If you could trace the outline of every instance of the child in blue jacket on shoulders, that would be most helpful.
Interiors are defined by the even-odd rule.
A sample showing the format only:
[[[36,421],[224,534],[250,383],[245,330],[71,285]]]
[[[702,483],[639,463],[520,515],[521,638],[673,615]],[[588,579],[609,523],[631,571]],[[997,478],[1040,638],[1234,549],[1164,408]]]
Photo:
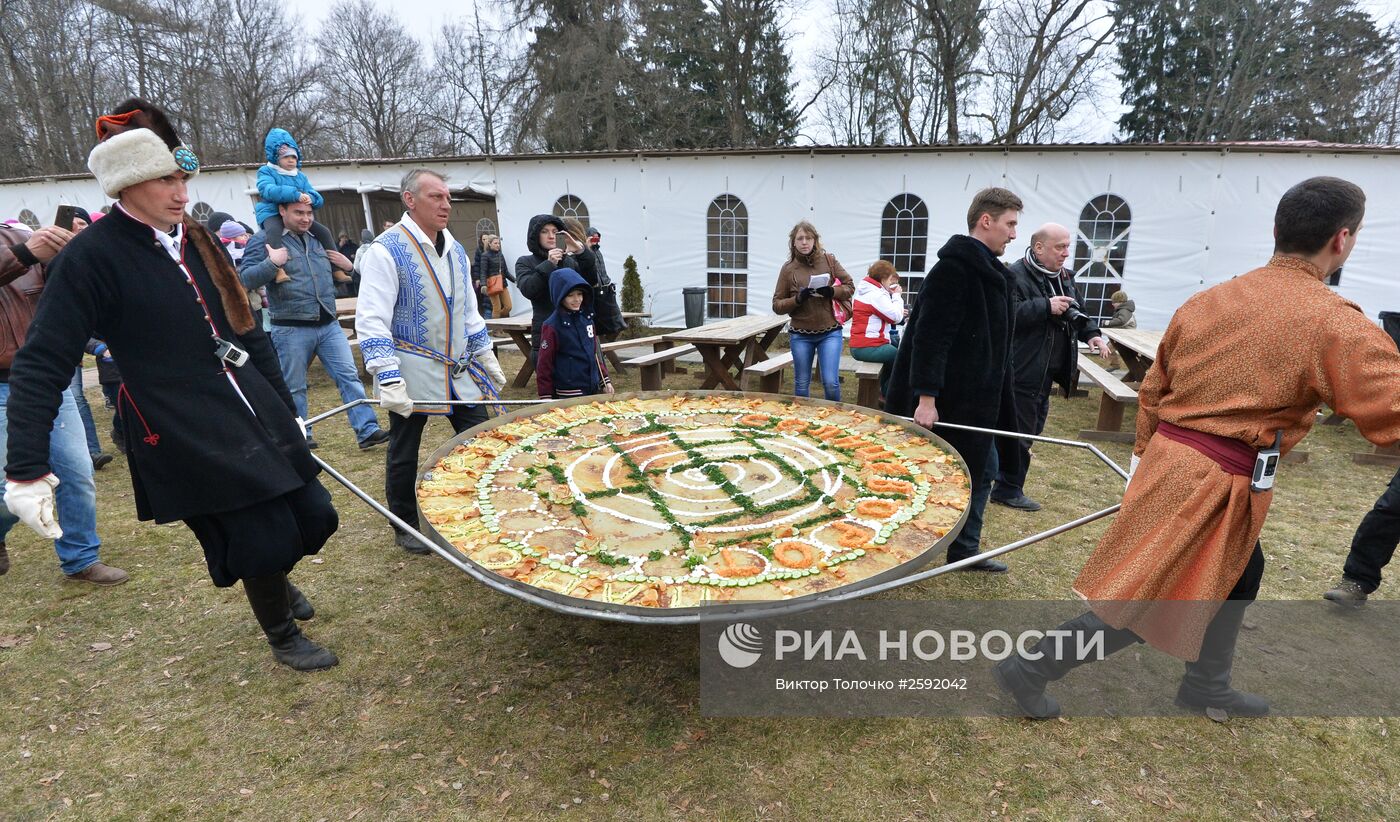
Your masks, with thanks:
[[[283,248],[284,223],[278,211],[278,205],[299,202],[307,203],[314,209],[321,209],[325,199],[314,189],[301,169],[300,148],[289,132],[280,128],[273,128],[266,134],[264,146],[267,163],[258,170],[257,187],[260,197],[255,206],[255,218],[265,233],[267,247],[275,249]],[[328,251],[336,251],[337,247],[328,228],[319,222],[313,222],[309,233]],[[333,267],[332,272],[335,280],[340,282],[351,281],[347,274]],[[279,269],[275,282],[285,282],[290,278]]]
[[[560,268],[552,272],[550,279],[550,293],[556,309],[541,325],[541,341],[536,364],[537,391],[541,399],[564,398],[614,392],[597,339],[593,320],[592,287],[572,268]]]

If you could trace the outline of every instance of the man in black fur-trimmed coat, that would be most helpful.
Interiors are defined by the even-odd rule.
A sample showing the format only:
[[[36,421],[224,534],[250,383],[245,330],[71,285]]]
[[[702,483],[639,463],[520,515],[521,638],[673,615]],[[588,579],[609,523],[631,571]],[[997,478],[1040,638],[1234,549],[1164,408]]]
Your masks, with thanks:
[[[138,515],[141,520],[184,521],[201,542],[212,580],[222,588],[240,580],[277,661],[302,671],[328,668],[338,661],[334,654],[303,636],[294,619],[311,617],[312,608],[285,576],[303,556],[317,553],[338,526],[337,515],[323,486],[269,340],[255,324],[231,260],[205,228],[185,214],[187,179],[198,171],[198,158],[179,141],[161,110],[133,98],[98,120],[99,142],[88,164],[107,194],[118,199],[110,214],[69,243],[48,268],[48,281],[28,337],[11,366],[5,502],[13,513],[40,533],[53,529],[53,479],[48,460],[50,431],[61,397],[91,335],[104,339],[121,362],[124,383],[119,396]]]
[[[885,411],[913,418],[927,428],[938,422],[1014,431],[1011,421],[1011,339],[1013,324],[1007,270],[998,259],[1015,233],[1023,203],[1012,191],[990,187],[976,194],[968,214],[969,235],[954,235],[938,252],[939,259],[922,284],[907,323],[891,375]],[[993,435],[941,428],[936,432],[960,452],[969,470],[972,493],[963,530],[948,547],[949,563],[979,554],[982,517],[998,467]],[[1005,572],[1006,564],[987,558],[963,570]]]

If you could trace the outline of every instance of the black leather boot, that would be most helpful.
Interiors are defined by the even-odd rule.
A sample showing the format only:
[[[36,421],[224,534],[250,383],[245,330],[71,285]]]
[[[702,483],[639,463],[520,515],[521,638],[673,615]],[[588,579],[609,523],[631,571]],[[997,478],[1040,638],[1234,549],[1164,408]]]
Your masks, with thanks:
[[[1103,632],[1103,655],[1107,656],[1140,640],[1131,630],[1112,628],[1091,611],[1062,624],[1057,630],[1073,632],[1073,636],[1064,636],[1058,643],[1050,636],[1043,638],[1032,651],[1040,654],[1040,659],[1025,659],[1018,654],[1007,658],[994,667],[993,676],[998,686],[1013,697],[1021,711],[1029,718],[1046,719],[1058,717],[1061,711],[1059,702],[1045,692],[1047,683],[1061,678],[1074,668],[1090,661],[1096,661],[1097,657],[1078,658],[1077,651],[1081,644],[1080,635]],[[1056,656],[1057,643],[1064,657]]]
[[[1217,709],[1234,716],[1262,716],[1268,714],[1269,706],[1264,698],[1230,688],[1232,665],[1238,636],[1248,601],[1232,600],[1224,603],[1206,630],[1198,661],[1185,663],[1185,673],[1179,687],[1175,701],[1177,706],[1198,712]]]
[[[296,620],[303,621],[312,619],[315,615],[314,608],[300,589],[288,580],[287,584],[290,608],[293,616]]]
[[[289,585],[285,574],[243,579],[244,588],[254,615],[267,636],[274,657],[278,662],[300,671],[322,670],[338,664],[338,659],[334,653],[312,641],[302,634],[292,615],[289,593]]]

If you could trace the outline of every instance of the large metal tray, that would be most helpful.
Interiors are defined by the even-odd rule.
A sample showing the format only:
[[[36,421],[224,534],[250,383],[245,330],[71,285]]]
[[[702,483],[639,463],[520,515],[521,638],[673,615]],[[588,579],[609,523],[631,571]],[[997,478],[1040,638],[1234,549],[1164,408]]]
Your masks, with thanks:
[[[874,576],[818,593],[783,600],[738,602],[678,608],[651,608],[597,601],[556,593],[501,576],[466,557],[438,532],[419,511],[420,531],[457,562],[489,587],[528,602],[566,614],[613,621],[646,624],[693,624],[709,621],[730,621],[740,618],[756,618],[794,613],[821,606],[824,600],[838,594],[848,598],[852,593],[912,574],[945,552],[948,544],[956,538],[964,526],[967,515],[966,508],[952,529],[914,558]],[[559,401],[539,406],[522,408],[494,418],[454,436],[432,452],[418,472],[414,484],[461,443],[498,426],[557,408],[592,402],[682,396],[701,398],[727,398],[743,401],[762,399],[800,406],[829,407],[871,415],[931,441],[942,450],[956,458],[965,476],[969,471],[960,454],[942,438],[904,418],[861,407],[819,399],[749,392],[681,390],[677,391],[622,393],[610,396],[592,396]]]

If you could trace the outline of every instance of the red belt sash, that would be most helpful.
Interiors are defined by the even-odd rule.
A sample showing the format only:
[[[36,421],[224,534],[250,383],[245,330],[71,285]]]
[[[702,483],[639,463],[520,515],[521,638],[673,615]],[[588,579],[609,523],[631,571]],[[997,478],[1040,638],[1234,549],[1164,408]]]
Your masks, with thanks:
[[[1257,454],[1257,450],[1238,440],[1208,433],[1186,429],[1160,420],[1156,432],[1169,439],[1189,446],[1211,459],[1225,472],[1234,475],[1252,477]]]

